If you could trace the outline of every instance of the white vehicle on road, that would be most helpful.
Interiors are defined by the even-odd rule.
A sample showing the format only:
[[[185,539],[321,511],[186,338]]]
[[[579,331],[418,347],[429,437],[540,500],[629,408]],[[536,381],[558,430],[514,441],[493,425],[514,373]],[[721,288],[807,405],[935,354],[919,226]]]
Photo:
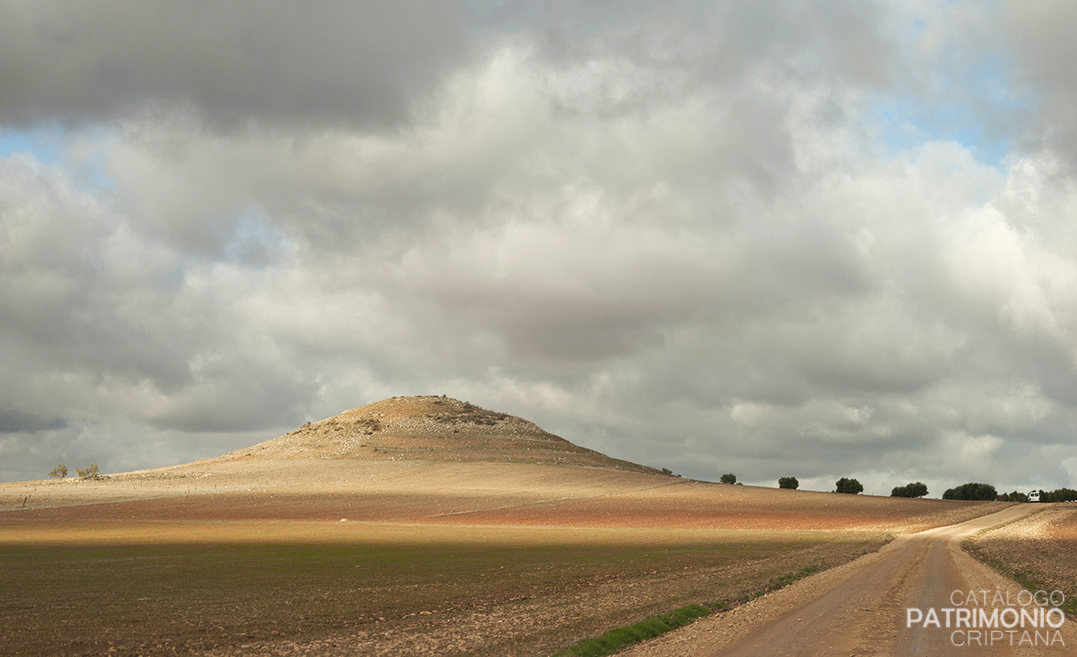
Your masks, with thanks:
[[[1028,502],[1040,502],[1040,495],[1039,491],[1031,491],[1028,495]]]

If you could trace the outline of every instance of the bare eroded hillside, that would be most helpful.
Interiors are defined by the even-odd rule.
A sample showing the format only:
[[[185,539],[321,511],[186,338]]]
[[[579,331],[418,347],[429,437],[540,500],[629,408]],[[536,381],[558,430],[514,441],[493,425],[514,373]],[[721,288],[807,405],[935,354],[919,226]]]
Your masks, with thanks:
[[[301,458],[384,460],[458,461],[490,461],[603,467],[629,471],[656,473],[655,469],[610,457],[579,446],[543,430],[530,421],[442,396],[396,397],[369,404],[321,421],[308,424],[279,438],[221,456],[223,460]]]

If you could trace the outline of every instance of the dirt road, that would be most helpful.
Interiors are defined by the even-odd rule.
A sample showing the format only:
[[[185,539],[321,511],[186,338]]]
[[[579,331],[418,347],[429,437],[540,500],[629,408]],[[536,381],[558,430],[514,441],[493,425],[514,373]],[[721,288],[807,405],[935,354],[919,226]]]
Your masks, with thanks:
[[[1040,609],[1020,587],[963,553],[960,540],[974,532],[1020,518],[1038,509],[1036,505],[1020,505],[970,521],[901,537],[873,555],[801,582],[724,614],[713,616],[657,641],[625,653],[633,656],[709,655],[768,656],[823,655],[1070,655],[1077,649],[1077,627],[1056,612],[1040,621],[1041,626],[1021,625],[1019,612]],[[965,612],[947,610],[969,609],[970,617],[978,621],[981,609],[989,619],[997,609],[1001,622],[994,629],[958,622]]]

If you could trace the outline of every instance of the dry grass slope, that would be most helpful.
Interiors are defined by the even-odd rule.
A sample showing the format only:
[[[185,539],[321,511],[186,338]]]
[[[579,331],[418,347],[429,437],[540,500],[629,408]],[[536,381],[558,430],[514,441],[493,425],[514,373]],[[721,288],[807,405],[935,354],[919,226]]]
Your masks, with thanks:
[[[321,421],[308,424],[279,438],[224,455],[221,459],[253,458],[258,459],[302,458],[383,460],[415,460],[461,462],[480,461],[603,467],[636,472],[658,473],[656,469],[609,457],[576,445],[544,430],[527,420],[442,396],[396,397],[369,404]]]

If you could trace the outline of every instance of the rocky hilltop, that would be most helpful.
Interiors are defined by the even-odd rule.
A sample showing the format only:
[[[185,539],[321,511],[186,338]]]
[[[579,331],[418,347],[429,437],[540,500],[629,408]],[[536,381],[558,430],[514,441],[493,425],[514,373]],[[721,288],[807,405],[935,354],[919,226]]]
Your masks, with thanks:
[[[317,422],[309,423],[281,437],[223,455],[222,460],[269,459],[332,459],[515,462],[603,467],[630,471],[656,473],[655,469],[608,456],[576,445],[521,418],[475,406],[468,402],[442,396],[419,396],[415,397],[395,397],[366,405]]]

